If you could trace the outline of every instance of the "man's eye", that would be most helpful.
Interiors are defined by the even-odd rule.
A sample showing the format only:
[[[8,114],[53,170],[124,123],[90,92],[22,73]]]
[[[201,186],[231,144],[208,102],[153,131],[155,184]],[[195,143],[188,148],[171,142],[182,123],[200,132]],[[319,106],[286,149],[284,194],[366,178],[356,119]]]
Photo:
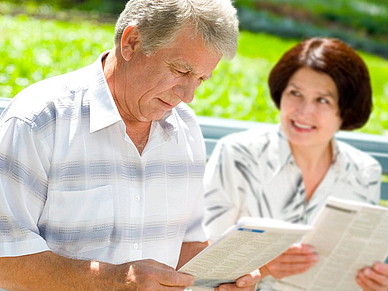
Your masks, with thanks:
[[[189,74],[190,72],[189,71],[175,70],[176,73],[181,75],[185,75],[184,76]]]

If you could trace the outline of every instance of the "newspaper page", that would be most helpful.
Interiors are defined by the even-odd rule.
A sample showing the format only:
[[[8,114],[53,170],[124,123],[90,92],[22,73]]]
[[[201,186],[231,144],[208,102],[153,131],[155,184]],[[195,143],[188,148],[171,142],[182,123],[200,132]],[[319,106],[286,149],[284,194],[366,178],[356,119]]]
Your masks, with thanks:
[[[282,279],[275,286],[275,290],[290,291],[299,291],[303,290],[314,291],[356,291],[361,289],[357,284],[355,279],[359,270],[365,267],[370,266],[377,262],[384,262],[388,254],[388,208],[334,198],[330,197],[326,205],[320,213],[313,225],[315,229],[304,238],[303,243],[313,245],[320,258],[318,263],[304,274],[297,275]]]
[[[299,241],[308,232],[312,230],[312,226],[293,224],[272,219],[260,218],[244,217],[239,220],[237,224],[225,232],[221,237],[183,266],[179,271],[193,275],[195,279],[194,285],[189,288],[195,290],[213,289],[223,283],[229,283],[234,282],[241,276],[249,273],[265,264],[282,253],[293,244]]]

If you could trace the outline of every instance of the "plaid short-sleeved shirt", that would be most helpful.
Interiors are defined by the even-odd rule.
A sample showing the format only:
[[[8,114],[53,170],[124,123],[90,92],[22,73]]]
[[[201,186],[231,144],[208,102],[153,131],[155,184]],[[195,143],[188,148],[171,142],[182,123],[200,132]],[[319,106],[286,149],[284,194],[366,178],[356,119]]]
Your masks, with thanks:
[[[113,100],[102,71],[101,60],[103,53],[94,64],[74,72],[37,83],[22,91],[4,112],[0,122],[0,256],[19,256],[49,250],[67,257],[104,261],[116,264],[136,260],[150,258],[174,267],[178,260],[182,241],[206,241],[206,236],[202,228],[203,206],[203,190],[202,181],[205,164],[204,142],[194,114],[186,104],[180,104],[160,120],[152,123],[149,140],[141,156],[126,133],[126,129]]]

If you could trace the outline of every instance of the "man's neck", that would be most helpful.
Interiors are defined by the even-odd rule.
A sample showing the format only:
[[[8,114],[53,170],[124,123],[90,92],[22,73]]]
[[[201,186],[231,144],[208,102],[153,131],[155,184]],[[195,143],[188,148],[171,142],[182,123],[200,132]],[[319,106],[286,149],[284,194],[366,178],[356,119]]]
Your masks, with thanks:
[[[151,122],[145,122],[139,121],[126,114],[124,110],[120,106],[116,99],[116,82],[120,81],[116,79],[115,72],[119,65],[118,55],[117,54],[118,52],[115,46],[102,60],[102,64],[105,77],[111,93],[113,97],[115,103],[121,117],[125,124],[126,128],[126,132],[136,147],[140,155],[141,155],[148,141],[149,134],[151,126]]]
[[[141,155],[148,141],[152,122],[126,121],[124,121],[124,122],[126,126],[126,132],[129,137],[136,147],[140,155]]]

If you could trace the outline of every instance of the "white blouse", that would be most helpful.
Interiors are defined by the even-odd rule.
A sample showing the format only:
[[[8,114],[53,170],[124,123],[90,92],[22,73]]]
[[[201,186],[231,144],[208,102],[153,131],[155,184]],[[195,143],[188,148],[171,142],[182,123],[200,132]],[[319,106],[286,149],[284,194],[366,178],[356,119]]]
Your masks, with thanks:
[[[206,205],[205,226],[211,241],[215,240],[228,228],[237,222],[239,218],[244,216],[265,217],[297,223],[311,224],[324,204],[328,196],[331,196],[374,204],[378,204],[380,199],[380,189],[381,167],[377,161],[368,155],[342,142],[333,139],[332,143],[333,153],[333,162],[325,176],[308,203],[306,203],[305,189],[301,171],[294,160],[287,140],[279,125],[278,129],[253,129],[228,136],[219,141],[208,163],[205,173],[205,201]],[[257,290],[272,290],[270,279],[266,279]]]

